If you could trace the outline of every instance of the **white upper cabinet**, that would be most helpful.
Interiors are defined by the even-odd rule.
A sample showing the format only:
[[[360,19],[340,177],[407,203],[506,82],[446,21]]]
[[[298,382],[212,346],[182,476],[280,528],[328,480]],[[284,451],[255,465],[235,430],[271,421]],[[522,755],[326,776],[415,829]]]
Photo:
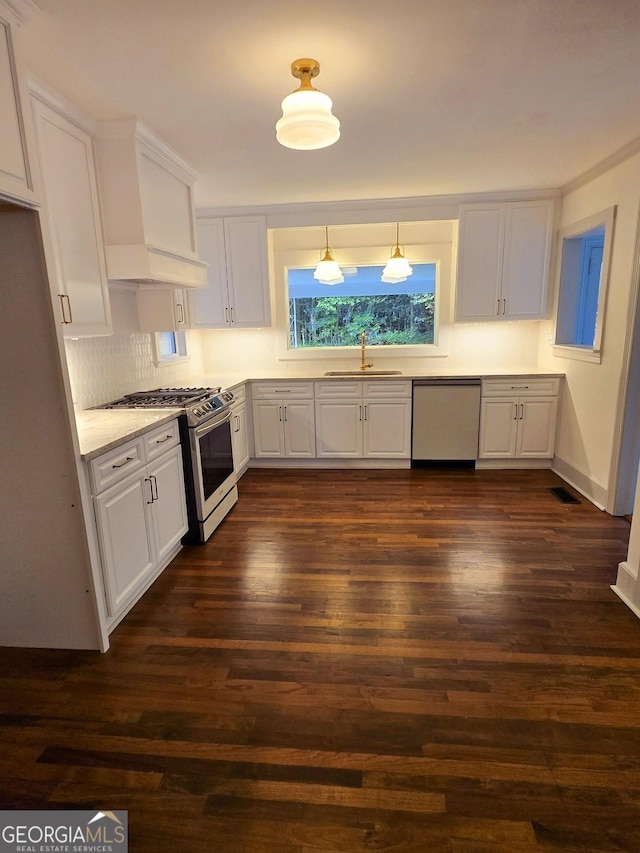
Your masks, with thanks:
[[[30,168],[27,144],[30,129],[29,117],[25,108],[27,102],[24,89],[16,60],[12,27],[15,27],[16,22],[8,9],[0,0],[0,196],[19,201],[32,202],[36,201]]]
[[[208,263],[207,278],[207,288],[189,293],[190,311],[190,324],[192,328],[221,328],[264,327],[270,325],[270,313],[266,222],[265,217],[256,216],[221,219],[198,219],[197,226],[199,247],[202,259]]]
[[[463,205],[460,210],[456,304],[455,320],[459,322],[470,321],[533,320],[544,318],[548,312],[548,286],[554,205],[553,200]]]
[[[136,119],[122,119],[99,123],[96,137],[98,170],[104,221],[106,262],[109,279],[158,284],[176,287],[204,287],[206,283],[206,265],[199,260],[196,243],[193,195],[194,172],[177,154]]]
[[[103,249],[101,224],[92,140],[89,134],[72,121],[37,97],[33,97],[32,102],[36,128],[44,199],[43,229],[50,283],[56,298],[58,312],[64,335],[70,337],[108,335],[112,332],[109,297]]]

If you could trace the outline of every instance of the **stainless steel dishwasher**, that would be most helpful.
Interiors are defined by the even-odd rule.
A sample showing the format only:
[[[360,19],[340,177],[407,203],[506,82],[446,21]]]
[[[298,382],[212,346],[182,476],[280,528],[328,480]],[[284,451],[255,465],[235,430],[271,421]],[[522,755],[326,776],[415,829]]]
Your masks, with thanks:
[[[481,385],[480,379],[429,379],[413,380],[412,462],[429,461],[472,461],[477,460]]]

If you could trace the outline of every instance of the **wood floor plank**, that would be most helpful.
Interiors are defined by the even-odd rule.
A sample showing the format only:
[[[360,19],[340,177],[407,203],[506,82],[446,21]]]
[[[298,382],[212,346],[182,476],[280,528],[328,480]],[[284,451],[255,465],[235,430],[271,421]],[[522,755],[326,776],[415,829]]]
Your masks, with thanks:
[[[362,853],[373,850],[400,853],[583,853],[640,850],[640,713],[640,623],[609,589],[628,547],[629,521],[610,517],[586,502],[563,506],[548,491],[562,482],[550,471],[398,470],[254,470],[241,478],[239,501],[207,545],[185,547],[112,634],[109,653],[0,648],[0,808],[127,808],[133,853]]]

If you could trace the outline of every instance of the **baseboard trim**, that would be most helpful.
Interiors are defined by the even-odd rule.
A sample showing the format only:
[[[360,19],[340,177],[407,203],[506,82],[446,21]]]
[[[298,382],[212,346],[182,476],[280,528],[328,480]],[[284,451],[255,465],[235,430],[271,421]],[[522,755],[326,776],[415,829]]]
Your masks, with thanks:
[[[553,460],[551,467],[553,471],[592,503],[600,510],[605,511],[608,499],[608,490],[601,484],[595,481],[561,457],[557,456]]]
[[[634,614],[636,617],[640,618],[640,608],[633,603],[616,585],[612,585],[610,588],[620,599]]]
[[[526,459],[478,459],[475,466],[477,470],[484,469],[549,469],[551,466],[551,459],[534,459],[528,458]]]
[[[381,458],[375,459],[349,458],[325,458],[321,459],[315,458],[294,459],[290,458],[284,459],[276,457],[268,458],[252,458],[249,463],[249,468],[277,468],[340,469],[409,469],[411,465],[411,459],[385,459]]]

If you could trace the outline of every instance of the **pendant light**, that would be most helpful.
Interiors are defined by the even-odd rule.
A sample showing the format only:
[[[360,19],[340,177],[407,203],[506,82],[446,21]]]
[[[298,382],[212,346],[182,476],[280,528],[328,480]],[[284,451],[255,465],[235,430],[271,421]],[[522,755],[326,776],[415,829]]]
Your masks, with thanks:
[[[314,278],[322,284],[331,285],[341,284],[345,280],[339,265],[333,258],[330,251],[328,241],[328,226],[325,226],[325,238],[326,236],[324,255],[318,263],[313,274]]]
[[[282,102],[283,115],[276,124],[276,140],[285,147],[301,150],[309,150],[323,148],[335,143],[340,138],[340,121],[331,113],[332,101],[327,95],[314,88],[310,80],[319,74],[319,63],[313,59],[298,59],[291,64],[291,74],[301,81],[299,89],[286,96]]]
[[[412,275],[413,271],[408,261],[401,252],[399,244],[399,223],[397,223],[396,238],[396,245],[392,255],[387,262],[382,274],[381,281],[389,283],[399,283],[406,280],[408,276]]]

